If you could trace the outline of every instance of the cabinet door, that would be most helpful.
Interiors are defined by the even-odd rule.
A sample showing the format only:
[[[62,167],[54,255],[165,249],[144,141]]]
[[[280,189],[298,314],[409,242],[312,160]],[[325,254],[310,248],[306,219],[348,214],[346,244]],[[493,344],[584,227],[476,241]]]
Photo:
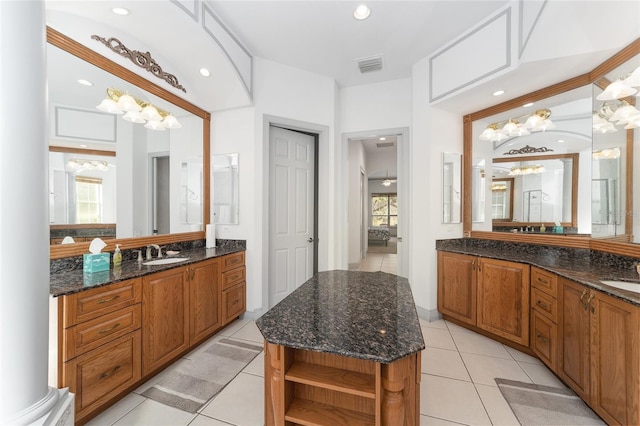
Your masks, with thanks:
[[[223,320],[225,324],[227,324],[246,311],[246,286],[245,281],[228,289],[225,289],[222,293],[224,318]]]
[[[453,253],[438,251],[438,309],[443,315],[447,315],[458,320],[472,325],[476,325],[476,273],[475,268],[478,261],[476,257],[462,254]]]
[[[207,337],[222,325],[219,270],[219,264],[217,260],[203,262],[192,266],[189,273],[190,277],[190,305],[191,309],[190,320],[190,344],[192,345]]]
[[[477,326],[492,333],[525,346],[529,344],[529,329],[530,269],[529,265],[492,259],[480,259],[478,274]]]
[[[557,367],[557,325],[547,317],[536,310],[532,308],[531,313],[531,334],[530,338],[531,344],[530,346],[533,351],[552,371],[556,371]]]
[[[588,296],[586,287],[570,281],[560,278],[558,282],[559,289],[558,300],[560,310],[558,327],[559,335],[559,375],[584,401],[589,401],[590,391],[590,363],[589,312],[587,302]]]
[[[640,423],[639,412],[640,342],[639,338],[640,330],[638,307],[602,293],[590,290],[595,295],[589,307],[591,314],[591,371],[592,389],[591,402],[594,409],[608,424],[636,425]]]
[[[147,375],[182,353],[189,347],[189,293],[187,275],[187,268],[181,267],[143,277],[143,375]]]

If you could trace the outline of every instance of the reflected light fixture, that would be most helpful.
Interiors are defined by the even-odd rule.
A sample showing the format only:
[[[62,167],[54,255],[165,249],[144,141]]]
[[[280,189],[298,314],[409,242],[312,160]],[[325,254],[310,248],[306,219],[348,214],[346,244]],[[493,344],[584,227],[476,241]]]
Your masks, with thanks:
[[[635,88],[640,86],[640,66],[625,76],[618,79],[608,85],[601,94],[600,94],[595,98],[603,101],[619,99],[636,94],[639,90]]]
[[[107,161],[99,160],[82,159],[76,158],[72,158],[67,162],[67,166],[71,169],[76,171],[83,170],[87,170],[108,171],[108,165]]]
[[[532,132],[536,132],[545,131],[556,127],[549,118],[552,112],[548,109],[539,109],[531,114],[509,119],[509,120],[496,123],[492,123],[480,134],[479,139],[493,142],[497,142],[505,139],[511,137],[523,136],[528,135]],[[522,120],[525,120],[523,125]]]
[[[595,151],[592,154],[594,160],[607,159],[616,159],[620,157],[620,150],[617,146],[616,148],[603,149]]]
[[[512,176],[516,176],[532,174],[536,174],[543,173],[545,170],[544,166],[539,164],[535,165],[529,165],[515,166],[510,169],[508,175]]]
[[[507,190],[507,186],[506,183],[502,183],[496,182],[497,183],[492,183],[492,184],[491,188],[492,192],[503,192]]]
[[[355,19],[360,20],[364,20],[368,18],[370,16],[371,12],[370,8],[364,4],[361,4],[354,10],[353,15]]]
[[[622,101],[614,102],[608,101],[603,103],[599,109],[593,113],[592,127],[594,132],[601,133],[608,133],[618,131],[614,125],[624,125],[624,129],[629,129],[640,128],[640,110],[625,100]]]
[[[111,88],[107,88],[107,96],[96,108],[101,111],[114,114],[124,114],[122,119],[135,123],[146,123],[145,127],[149,129],[158,130],[162,131],[166,129],[181,128],[182,126],[172,114],[153,105],[149,102],[141,100],[117,89]]]

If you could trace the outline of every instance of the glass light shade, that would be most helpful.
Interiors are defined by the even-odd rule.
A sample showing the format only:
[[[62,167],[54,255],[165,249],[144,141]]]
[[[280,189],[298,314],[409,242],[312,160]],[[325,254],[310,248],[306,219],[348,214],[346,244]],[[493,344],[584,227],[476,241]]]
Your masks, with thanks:
[[[148,129],[156,130],[160,131],[164,131],[165,129],[165,127],[162,122],[153,120],[147,122],[144,127]]]
[[[606,123],[597,129],[594,129],[598,132],[603,134],[608,133],[616,132],[617,130],[613,124],[614,123],[608,122]]]
[[[640,115],[639,115],[630,120],[624,128],[625,129],[627,130],[636,128],[640,128]]]
[[[496,131],[491,141],[494,142],[499,142],[503,140],[508,138],[509,136],[504,133],[504,132],[500,130],[501,131]]]
[[[141,116],[146,120],[153,121],[161,121],[162,119],[156,108],[152,105],[148,105],[143,108],[141,112]]]
[[[170,114],[166,116],[162,122],[165,128],[173,129],[174,128],[180,128],[182,127],[180,123],[178,121],[173,115]]]
[[[127,94],[123,94],[118,100],[117,103],[118,105],[122,110],[130,112],[131,111],[139,111],[142,109],[138,103],[137,103],[133,97]]]
[[[496,131],[496,130],[490,127],[486,127],[479,137],[480,140],[489,141],[491,141],[495,135]]]
[[[624,124],[628,123],[630,119],[634,118],[640,114],[640,110],[639,112],[634,106],[627,104],[617,109],[610,119],[611,121],[615,121],[619,124]]]
[[[118,106],[116,102],[111,99],[107,98],[106,98],[101,101],[101,102],[96,108],[101,111],[114,114],[123,114],[123,113],[122,109]]]
[[[517,130],[518,129],[518,125],[514,122],[512,121],[508,121],[510,122],[506,123],[502,130],[502,132],[508,136],[513,136]]]
[[[144,123],[145,121],[142,117],[139,111],[128,111],[123,117],[124,120],[129,121],[135,123]]]
[[[529,117],[526,121],[524,125],[527,129],[531,129],[534,130],[538,128],[543,122],[544,120],[543,118],[539,116],[534,114]]]
[[[621,80],[618,80],[608,85],[602,93],[596,97],[599,100],[612,100],[621,98],[633,95],[637,92],[637,90],[627,85]]]
[[[640,87],[640,66],[639,66],[626,78],[623,81],[625,85],[635,87]]]

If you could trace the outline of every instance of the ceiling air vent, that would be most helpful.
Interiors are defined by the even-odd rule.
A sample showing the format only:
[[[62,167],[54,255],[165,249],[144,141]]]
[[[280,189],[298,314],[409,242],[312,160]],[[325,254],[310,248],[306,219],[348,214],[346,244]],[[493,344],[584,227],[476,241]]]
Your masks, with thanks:
[[[359,59],[357,61],[359,69],[361,73],[365,73],[382,70],[383,67],[382,62],[382,55],[372,57]]]

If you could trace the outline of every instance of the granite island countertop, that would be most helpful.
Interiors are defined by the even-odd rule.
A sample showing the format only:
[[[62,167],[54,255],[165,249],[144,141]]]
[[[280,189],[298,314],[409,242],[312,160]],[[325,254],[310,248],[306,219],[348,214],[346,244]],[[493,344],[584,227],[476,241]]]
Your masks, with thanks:
[[[635,265],[640,263],[640,259],[616,255],[584,249],[548,246],[533,244],[462,238],[463,239],[440,240],[436,241],[436,250],[472,255],[527,264],[538,267],[591,288],[596,289],[627,302],[640,306],[640,293],[624,290],[609,286],[599,281],[606,279],[640,282]]]
[[[187,265],[245,250],[243,246],[227,246],[215,248],[194,248],[180,251],[175,257],[189,258],[183,262],[162,265],[148,266],[133,260],[124,260],[119,268],[111,265],[109,270],[95,273],[84,273],[82,267],[82,258],[79,259],[79,264],[69,266],[65,268],[55,267],[50,267],[50,295],[54,297],[76,293],[90,289],[115,283],[174,268],[183,267]],[[171,257],[164,255],[165,258]]]
[[[411,354],[423,350],[425,346],[416,309],[408,280],[398,276],[381,272],[335,271],[318,272],[255,322],[267,342],[288,347],[368,360],[387,364]]]

